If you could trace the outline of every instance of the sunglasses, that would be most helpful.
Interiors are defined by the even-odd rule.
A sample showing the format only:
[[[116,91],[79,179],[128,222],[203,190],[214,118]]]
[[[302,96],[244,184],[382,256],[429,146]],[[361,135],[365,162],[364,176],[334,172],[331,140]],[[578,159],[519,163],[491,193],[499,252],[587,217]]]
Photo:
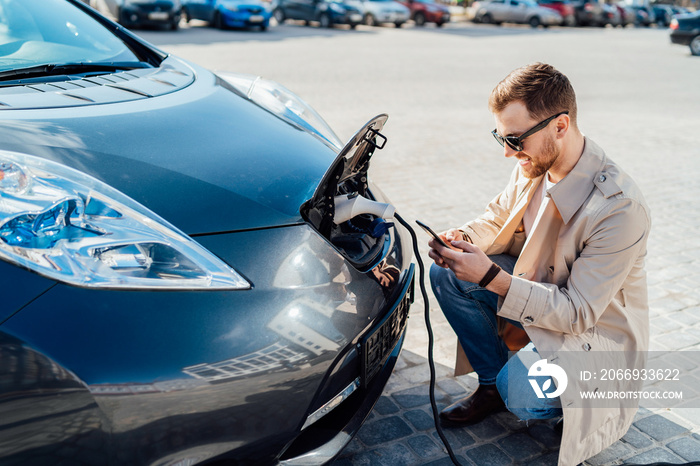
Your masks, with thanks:
[[[569,111],[563,111],[544,120],[527,131],[520,136],[501,136],[497,133],[497,129],[494,129],[491,133],[500,145],[503,146],[506,144],[514,150],[519,152],[524,150],[523,145],[523,140],[546,127],[552,120],[564,114],[568,115]]]

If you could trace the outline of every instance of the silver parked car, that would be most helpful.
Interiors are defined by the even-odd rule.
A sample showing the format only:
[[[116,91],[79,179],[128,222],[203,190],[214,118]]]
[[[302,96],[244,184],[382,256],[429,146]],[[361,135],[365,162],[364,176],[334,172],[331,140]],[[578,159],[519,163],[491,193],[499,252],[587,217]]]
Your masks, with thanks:
[[[490,23],[499,24],[505,22],[527,24],[535,28],[541,25],[545,27],[552,25],[557,25],[562,24],[563,20],[562,16],[557,12],[551,9],[545,8],[540,6],[532,0],[488,0],[474,2],[468,11],[468,17],[473,21],[479,23]]]
[[[410,10],[403,5],[393,0],[355,0],[348,2],[362,11],[364,24],[371,26],[375,26],[384,23],[393,23],[396,27],[400,27],[410,19]]]

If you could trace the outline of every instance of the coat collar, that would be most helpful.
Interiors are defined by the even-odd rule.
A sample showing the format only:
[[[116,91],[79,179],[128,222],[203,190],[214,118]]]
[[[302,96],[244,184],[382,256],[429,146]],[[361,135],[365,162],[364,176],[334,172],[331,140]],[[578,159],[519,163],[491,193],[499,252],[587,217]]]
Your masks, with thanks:
[[[559,182],[546,192],[551,197],[565,224],[567,224],[589,196],[596,185],[596,180],[600,175],[606,163],[606,157],[604,151],[598,145],[588,138],[584,136],[584,148],[581,156],[574,168]]]

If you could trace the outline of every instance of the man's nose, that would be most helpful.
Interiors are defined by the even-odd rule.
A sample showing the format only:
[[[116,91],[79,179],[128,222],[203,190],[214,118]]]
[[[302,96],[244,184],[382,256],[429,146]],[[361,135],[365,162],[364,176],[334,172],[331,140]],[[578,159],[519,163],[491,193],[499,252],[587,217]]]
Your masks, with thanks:
[[[520,152],[511,148],[507,143],[505,144],[504,145],[504,156],[507,158],[514,156]]]

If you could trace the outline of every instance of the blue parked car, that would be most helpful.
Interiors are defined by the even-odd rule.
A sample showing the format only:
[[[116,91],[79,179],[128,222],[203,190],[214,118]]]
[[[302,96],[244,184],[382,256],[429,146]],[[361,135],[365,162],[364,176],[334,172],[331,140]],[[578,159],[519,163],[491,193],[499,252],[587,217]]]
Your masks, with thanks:
[[[269,25],[269,21],[272,14],[270,9],[263,3],[259,0],[185,0],[183,3],[183,14],[187,23],[192,19],[205,20],[212,26],[221,29],[229,27],[239,28],[258,27],[263,31],[267,29]]]

